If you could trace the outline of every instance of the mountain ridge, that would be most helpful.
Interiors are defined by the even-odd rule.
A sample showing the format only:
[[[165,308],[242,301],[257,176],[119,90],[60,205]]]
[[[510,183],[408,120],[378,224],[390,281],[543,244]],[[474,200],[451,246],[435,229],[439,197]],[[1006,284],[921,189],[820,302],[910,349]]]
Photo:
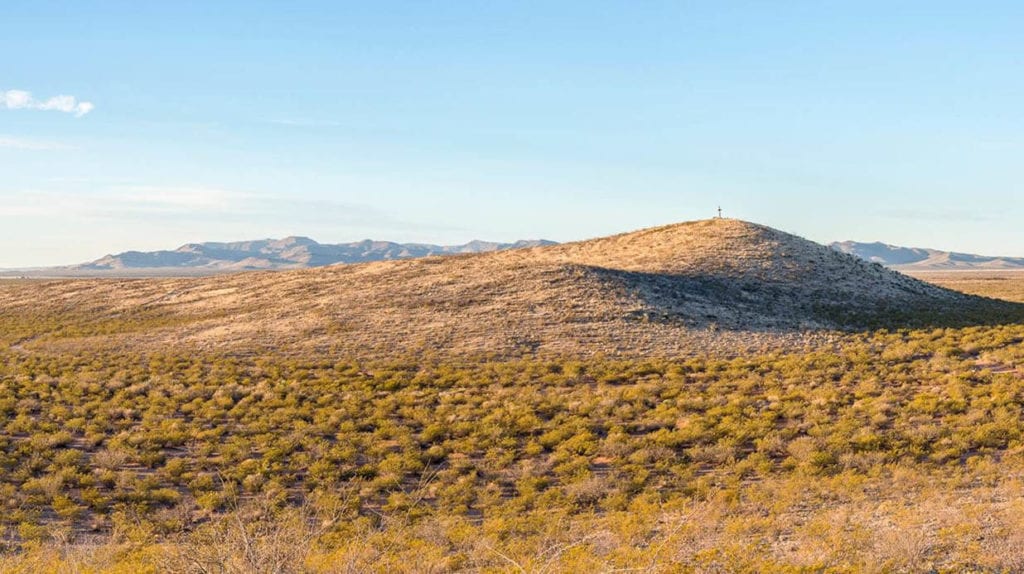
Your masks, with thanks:
[[[926,248],[915,248],[898,246],[879,242],[870,242],[842,241],[829,244],[832,249],[853,255],[869,261],[881,264],[894,269],[906,271],[981,270],[1024,270],[1024,257],[985,256]]]
[[[434,256],[479,253],[555,245],[559,243],[543,239],[508,242],[495,242],[475,240],[459,245],[443,245],[424,243],[405,243],[367,239],[348,243],[323,244],[304,236],[289,236],[284,238],[218,242],[187,243],[173,250],[142,251],[131,250],[105,256],[89,262],[63,266],[0,270],[0,275],[7,276],[23,272],[30,276],[74,277],[103,276],[195,276],[242,271],[267,270],[284,270]],[[831,249],[897,270],[909,272],[946,271],[1024,271],[1024,257],[986,256],[927,248],[906,247],[880,242],[861,242],[849,240],[829,243]]]
[[[110,254],[90,262],[62,267],[74,271],[108,271],[138,269],[187,268],[211,271],[226,271],[292,269],[430,256],[485,252],[524,248],[555,244],[547,240],[524,240],[508,243],[474,240],[465,244],[447,246],[441,245],[367,240],[335,244],[323,244],[304,236],[290,236],[282,239],[269,239],[228,242],[187,243],[176,249],[145,252],[132,250],[116,254]]]

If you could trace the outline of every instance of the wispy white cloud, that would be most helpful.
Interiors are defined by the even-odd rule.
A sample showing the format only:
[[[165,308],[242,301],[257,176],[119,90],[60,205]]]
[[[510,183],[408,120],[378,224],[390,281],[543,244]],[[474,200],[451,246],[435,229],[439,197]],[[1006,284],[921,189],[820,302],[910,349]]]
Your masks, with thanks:
[[[88,191],[37,189],[0,191],[0,217],[17,217],[72,221],[116,222],[120,224],[145,221],[188,222],[205,225],[211,222],[258,224],[262,226],[286,222],[303,227],[323,224],[394,229],[409,229],[413,224],[395,219],[388,214],[368,205],[327,200],[301,199],[285,195],[228,189],[211,186],[179,185],[147,185],[123,184],[106,186]]]
[[[329,120],[306,119],[296,118],[283,118],[279,119],[270,119],[269,123],[281,126],[293,127],[310,128],[339,127],[342,125],[340,122]]]
[[[214,188],[198,187],[119,186],[95,192],[79,192],[36,190],[27,190],[11,192],[0,192],[0,216],[37,216],[97,219],[118,219],[138,217],[170,215],[198,216],[222,213],[238,208],[251,195],[247,193]]]
[[[998,220],[1000,214],[994,214],[982,213],[976,210],[968,208],[958,209],[937,209],[925,207],[919,208],[901,208],[882,209],[875,211],[876,215],[894,220],[915,221],[950,222],[989,222]]]
[[[0,91],[0,106],[12,110],[26,109],[30,110],[57,111],[73,114],[77,117],[81,117],[92,111],[95,107],[93,103],[86,101],[79,101],[76,97],[68,95],[59,95],[43,100],[35,99],[31,92],[20,90]]]
[[[71,149],[71,146],[56,142],[12,137],[0,135],[0,148],[34,151],[41,151],[64,150]]]
[[[212,187],[184,186],[118,186],[105,193],[103,198],[108,202],[130,211],[147,212],[175,212],[179,211],[194,212],[212,212],[236,209],[254,197],[252,193]]]

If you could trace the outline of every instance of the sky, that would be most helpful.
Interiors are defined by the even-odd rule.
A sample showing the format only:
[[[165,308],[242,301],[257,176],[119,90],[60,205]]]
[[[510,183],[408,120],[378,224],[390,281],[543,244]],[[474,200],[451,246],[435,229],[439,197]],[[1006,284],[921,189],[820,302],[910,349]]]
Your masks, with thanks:
[[[306,235],[325,243],[372,239],[441,243],[538,238],[567,241],[712,216],[720,204],[725,215],[763,223],[821,242],[852,239],[998,255],[1024,254],[1024,2],[901,2],[417,1],[413,2],[277,1],[4,0],[0,9],[0,36],[6,46],[0,72],[0,268],[76,263],[127,250],[171,249],[185,243]]]

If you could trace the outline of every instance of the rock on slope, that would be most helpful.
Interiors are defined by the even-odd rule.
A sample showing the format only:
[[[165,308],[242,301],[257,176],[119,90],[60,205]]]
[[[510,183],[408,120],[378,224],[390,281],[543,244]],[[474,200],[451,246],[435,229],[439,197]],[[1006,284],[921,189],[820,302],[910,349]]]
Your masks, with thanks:
[[[671,225],[577,243],[483,254],[383,262],[276,273],[250,273],[194,279],[114,281],[56,281],[29,292],[10,288],[0,291],[0,308],[10,314],[47,305],[81,317],[83,333],[116,331],[76,340],[64,339],[62,344],[125,345],[147,348],[188,345],[227,350],[262,348],[329,352],[369,356],[427,350],[461,354],[513,354],[525,352],[600,353],[634,355],[725,354],[795,347],[828,338],[837,328],[965,323],[1020,312],[1021,307],[945,290],[780,231],[739,220],[717,219]],[[134,318],[130,333],[109,326]],[[31,342],[35,345],[59,344],[44,337]]]

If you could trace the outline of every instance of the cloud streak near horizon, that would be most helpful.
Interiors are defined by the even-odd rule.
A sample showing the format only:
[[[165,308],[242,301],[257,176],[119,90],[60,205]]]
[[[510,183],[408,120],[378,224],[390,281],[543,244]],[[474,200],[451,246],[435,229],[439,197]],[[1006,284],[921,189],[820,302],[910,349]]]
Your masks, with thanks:
[[[27,110],[56,111],[73,114],[77,117],[82,117],[96,108],[92,102],[78,100],[76,97],[68,95],[59,95],[43,100],[35,99],[31,92],[19,90],[0,91],[0,106],[10,110]]]
[[[295,219],[310,222],[327,222],[392,224],[400,228],[406,223],[393,221],[390,216],[371,207],[356,203],[296,199],[280,195],[227,189],[216,187],[184,185],[113,185],[90,191],[79,192],[44,190],[0,191],[0,216],[31,216],[80,220],[129,221],[144,221],[151,217],[187,216],[193,222],[213,217],[219,220],[260,221],[275,220],[286,212]]]
[[[71,149],[70,146],[56,142],[12,137],[0,135],[0,148],[9,149],[31,151],[45,151],[64,150]]]

